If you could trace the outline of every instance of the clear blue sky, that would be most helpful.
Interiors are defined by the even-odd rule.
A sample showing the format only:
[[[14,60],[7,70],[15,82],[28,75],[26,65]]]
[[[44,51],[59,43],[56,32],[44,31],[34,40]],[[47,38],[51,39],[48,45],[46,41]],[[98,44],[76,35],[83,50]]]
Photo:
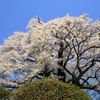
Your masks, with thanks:
[[[84,13],[88,13],[92,19],[93,17],[94,21],[96,19],[100,19],[100,0],[0,0],[0,44],[2,44],[4,39],[6,39],[6,38],[14,33],[14,31],[26,31],[26,26],[30,19],[36,16],[40,16],[41,17],[43,21],[47,22],[47,21],[52,19],[55,18],[64,16],[68,13],[70,13],[74,16],[78,16]]]

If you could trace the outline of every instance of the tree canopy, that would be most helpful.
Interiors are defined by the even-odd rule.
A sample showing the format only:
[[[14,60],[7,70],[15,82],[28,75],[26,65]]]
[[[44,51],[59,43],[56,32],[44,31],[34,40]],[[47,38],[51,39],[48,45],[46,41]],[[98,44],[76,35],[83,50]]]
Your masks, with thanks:
[[[0,99],[3,100],[8,100],[9,99],[11,95],[10,91],[7,90],[3,88],[0,88]]]
[[[94,90],[100,93],[100,21],[96,21],[94,22],[86,15],[82,15],[78,17],[74,17],[69,15],[66,16],[61,18],[57,18],[53,20],[49,21],[45,23],[38,17],[31,19],[27,26],[28,31],[26,32],[16,32],[6,40],[4,41],[4,45],[0,45],[0,85],[6,87],[11,87],[15,88],[19,86],[21,84],[23,84],[28,81],[32,81],[33,78],[50,77],[56,77],[63,81],[68,83],[72,83],[78,86],[83,89],[87,89]]]
[[[63,82],[53,79],[42,79],[37,81],[29,83],[28,83],[24,85],[17,90],[15,92],[13,96],[14,100],[28,100],[26,99],[33,100],[92,100],[90,96],[86,94],[83,90],[79,89],[79,87],[77,87],[71,84],[66,84]]]

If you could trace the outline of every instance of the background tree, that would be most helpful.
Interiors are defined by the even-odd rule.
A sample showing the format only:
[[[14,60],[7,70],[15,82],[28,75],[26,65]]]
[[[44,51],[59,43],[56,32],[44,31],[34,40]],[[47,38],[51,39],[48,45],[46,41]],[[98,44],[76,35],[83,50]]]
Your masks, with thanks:
[[[11,92],[3,88],[0,88],[0,99],[3,100],[9,100],[10,96],[12,95]]]
[[[0,56],[1,54],[0,61],[1,75],[0,79],[8,82],[3,82],[2,85],[10,87],[13,85],[13,87],[17,87],[20,85],[18,84],[23,84],[27,81],[31,81],[35,77],[39,78],[44,77],[57,77],[61,80],[68,83],[72,83],[78,86],[83,89],[96,90],[99,94],[100,92],[100,36],[99,38],[100,32],[100,22],[98,21],[92,22],[90,18],[86,15],[82,15],[78,17],[73,17],[68,15],[64,17],[52,20],[46,23],[42,22],[40,18],[35,18],[30,21],[27,27],[28,28],[28,32],[24,33],[20,32],[15,32],[13,36],[9,37],[0,48]],[[13,77],[14,74],[17,77]],[[9,84],[4,84],[6,83],[11,83]]]

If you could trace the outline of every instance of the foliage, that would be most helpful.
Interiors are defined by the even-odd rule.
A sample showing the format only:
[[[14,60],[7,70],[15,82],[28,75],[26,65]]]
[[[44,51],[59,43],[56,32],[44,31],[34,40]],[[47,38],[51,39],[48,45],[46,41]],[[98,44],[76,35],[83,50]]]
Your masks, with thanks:
[[[14,96],[15,100],[91,100],[91,99],[87,94],[77,87],[71,84],[66,84],[60,81],[52,79],[44,79],[40,80],[36,81],[37,82],[28,83],[21,87],[16,91]]]
[[[16,32],[6,40],[4,41],[4,45],[0,46],[0,70],[2,74],[0,74],[1,78],[0,79],[3,86],[8,87],[17,87],[21,84],[23,84],[27,81],[31,81],[35,77],[40,78],[40,76],[45,77],[52,77],[50,76],[56,77],[65,82],[69,83],[71,82],[76,85],[83,89],[87,89],[94,90],[100,93],[100,21],[98,21],[92,22],[90,18],[86,15],[82,15],[78,17],[74,17],[67,15],[67,16],[60,18],[55,19],[50,21],[46,23],[42,22],[42,21],[39,17],[32,19],[29,23],[27,27],[28,28],[28,32],[24,33],[25,32]],[[19,75],[19,76],[12,80],[12,75]]]
[[[9,99],[9,98],[11,95],[10,91],[3,89],[5,88],[0,88],[0,100],[3,99],[1,100],[8,99]]]

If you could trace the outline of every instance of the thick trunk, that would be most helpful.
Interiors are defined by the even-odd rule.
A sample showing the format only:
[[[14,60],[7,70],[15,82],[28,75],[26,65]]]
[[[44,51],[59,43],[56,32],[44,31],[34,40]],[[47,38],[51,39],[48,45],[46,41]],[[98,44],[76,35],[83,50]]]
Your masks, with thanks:
[[[80,86],[79,80],[76,78],[74,79],[72,79],[72,83],[78,86]]]
[[[62,80],[64,83],[66,80],[66,76],[63,68],[61,70],[59,67],[58,72],[57,76],[59,77],[59,80]],[[63,58],[63,43],[61,41],[60,46],[60,48],[58,54],[58,58]],[[63,61],[64,60],[61,60],[57,63],[62,67],[63,67]]]
[[[51,73],[51,70],[46,66],[43,72],[44,76],[45,77],[49,77]]]
[[[64,82],[66,81],[66,77],[65,73],[63,69],[58,69],[58,74],[56,75],[60,78],[58,79]]]

